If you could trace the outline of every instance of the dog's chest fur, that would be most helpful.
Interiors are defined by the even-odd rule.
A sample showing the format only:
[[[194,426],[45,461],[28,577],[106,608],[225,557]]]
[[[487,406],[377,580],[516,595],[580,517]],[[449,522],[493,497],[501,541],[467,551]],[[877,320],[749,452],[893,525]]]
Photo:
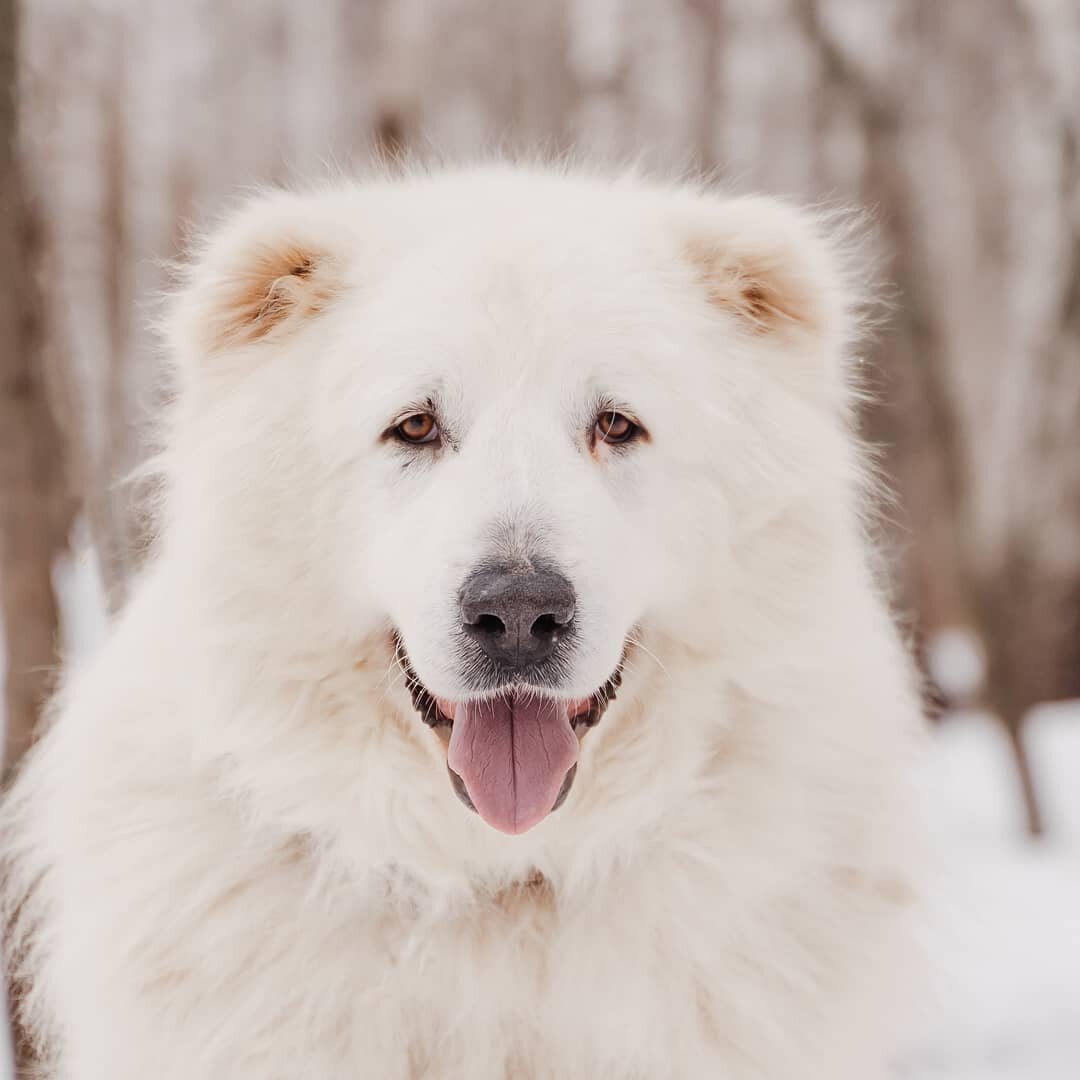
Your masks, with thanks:
[[[464,873],[438,885],[366,865],[367,847],[353,850],[352,872],[326,846],[266,830],[200,776],[153,772],[175,759],[166,753],[156,764],[144,758],[127,788],[103,782],[101,770],[85,773],[94,794],[83,794],[36,856],[49,877],[47,922],[64,930],[38,944],[58,1030],[59,1080],[174,1080],[218,1076],[238,1080],[293,1080],[300,1076],[369,1080],[675,1080],[717,1077],[721,1080],[869,1080],[855,1043],[873,1043],[880,1002],[870,984],[884,963],[881,944],[894,934],[897,902],[878,886],[837,871],[836,861],[861,865],[856,849],[806,855],[818,827],[803,828],[806,816],[766,813],[768,803],[752,804],[729,784],[672,798],[662,821],[627,845],[575,833],[564,857],[594,838],[608,855],[580,859],[575,870],[557,858],[541,877],[525,872],[491,886]],[[433,836],[444,839],[466,812],[447,797],[451,816]],[[110,748],[99,739],[91,751],[107,760]],[[874,819],[867,803],[859,826]]]
[[[262,892],[251,882],[222,896],[200,923],[172,942],[169,958],[153,946],[128,956],[129,973],[144,976],[133,990],[158,1045],[186,1046],[207,1058],[197,1075],[273,1078],[311,1076],[493,1080],[564,1080],[569,1077],[694,1076],[689,1062],[717,1061],[717,1029],[704,965],[696,968],[692,942],[679,931],[702,913],[679,912],[676,901],[649,916],[632,881],[604,885],[591,897],[565,905],[547,880],[538,879],[447,903],[434,897],[356,904],[345,894],[306,897],[302,872],[286,890],[278,872],[271,887]],[[144,957],[157,969],[138,970]],[[710,932],[699,924],[692,935]]]
[[[846,965],[850,957],[835,953],[845,934],[821,936],[818,912],[794,904],[800,916],[785,923],[783,906],[738,917],[727,907],[715,871],[663,851],[614,871],[588,891],[566,895],[541,875],[502,888],[450,895],[376,882],[367,891],[322,878],[301,851],[278,851],[255,860],[228,858],[180,867],[166,885],[160,861],[154,869],[156,927],[98,908],[112,926],[101,926],[76,963],[81,970],[118,973],[116,986],[101,978],[98,1019],[108,1031],[111,1015],[123,1015],[122,1049],[109,1055],[113,1076],[144,1076],[151,1063],[161,1080],[197,1075],[276,1080],[304,1075],[379,1080],[569,1080],[575,1078],[788,1077],[801,1047],[813,1044],[819,1033],[778,1023],[776,1016],[802,1017],[814,1028],[831,1020],[813,1001],[836,1003],[815,964]],[[802,949],[806,988],[791,984],[791,957]],[[800,1062],[800,1077],[839,1076],[812,1062]],[[785,950],[786,974],[773,975],[771,950]],[[164,1046],[178,1048],[176,1062],[161,1061]]]

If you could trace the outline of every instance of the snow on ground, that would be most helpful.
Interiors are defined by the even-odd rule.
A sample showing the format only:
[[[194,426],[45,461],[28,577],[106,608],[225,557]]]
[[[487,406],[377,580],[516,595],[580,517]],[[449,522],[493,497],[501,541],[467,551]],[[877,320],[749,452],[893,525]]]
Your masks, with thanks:
[[[1019,798],[1007,743],[993,724],[975,713],[954,716],[936,730],[924,780],[943,857],[932,890],[943,898],[929,934],[928,952],[938,973],[917,1030],[895,1069],[896,1080],[1078,1080],[1080,1076],[1080,703],[1041,707],[1030,720],[1030,748],[1048,827],[1048,837],[1034,844],[1023,835]],[[92,555],[81,554],[58,565],[55,572],[65,614],[65,648],[82,656],[100,639],[104,625],[99,576]],[[0,1080],[11,1076],[0,1044]],[[4,671],[0,642],[0,679]]]
[[[937,734],[928,772],[928,793],[937,809],[943,863],[936,875],[942,902],[931,933],[930,950],[938,973],[922,1027],[897,1074],[907,1080],[1076,1080],[1080,1075],[1080,704],[1041,707],[1031,718],[1029,734],[1034,767],[1045,806],[1049,835],[1035,844],[1023,835],[1019,798],[1006,741],[989,721],[975,714],[950,718]]]

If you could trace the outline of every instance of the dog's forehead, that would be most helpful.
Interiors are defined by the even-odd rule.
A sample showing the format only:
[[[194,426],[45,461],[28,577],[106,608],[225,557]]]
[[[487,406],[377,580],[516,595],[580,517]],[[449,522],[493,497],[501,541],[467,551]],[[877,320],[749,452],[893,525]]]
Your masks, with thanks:
[[[404,377],[427,378],[492,398],[497,392],[523,395],[565,392],[576,384],[613,377],[635,367],[635,356],[641,352],[644,322],[655,328],[663,314],[646,310],[631,276],[616,274],[592,253],[576,256],[570,251],[547,252],[544,258],[523,259],[519,250],[496,247],[490,258],[456,257],[450,252],[430,252],[425,258],[424,281],[412,283],[412,297],[407,309],[395,302],[380,307],[373,342],[369,326],[359,331],[372,343],[375,355],[394,354],[396,371]]]

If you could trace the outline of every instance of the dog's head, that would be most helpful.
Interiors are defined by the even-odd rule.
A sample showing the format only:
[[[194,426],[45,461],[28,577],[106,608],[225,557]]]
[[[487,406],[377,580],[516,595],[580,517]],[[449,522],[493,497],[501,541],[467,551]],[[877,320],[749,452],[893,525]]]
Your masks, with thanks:
[[[185,409],[206,444],[201,516],[213,516],[210,542],[230,545],[230,564],[244,568],[310,648],[312,633],[390,642],[425,737],[445,742],[449,779],[463,801],[497,830],[519,833],[543,820],[567,795],[589,730],[601,723],[633,658],[661,667],[673,647],[717,658],[738,632],[753,636],[755,594],[774,597],[825,523],[843,461],[843,377],[839,357],[851,317],[833,259],[812,220],[770,200],[721,198],[702,192],[493,167],[305,195],[273,195],[244,210],[207,248],[177,309],[173,335],[190,389]],[[733,583],[741,554],[767,552],[768,583]]]

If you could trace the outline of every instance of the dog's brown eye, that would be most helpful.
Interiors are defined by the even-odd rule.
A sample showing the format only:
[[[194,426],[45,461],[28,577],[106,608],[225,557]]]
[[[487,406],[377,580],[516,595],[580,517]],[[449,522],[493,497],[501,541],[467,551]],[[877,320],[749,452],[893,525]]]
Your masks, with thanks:
[[[439,438],[439,428],[435,417],[430,413],[417,413],[402,420],[394,429],[395,433],[402,441],[413,444],[426,444],[434,442]]]
[[[617,444],[629,442],[639,433],[640,429],[638,425],[623,414],[613,411],[604,411],[599,414],[595,423],[594,433],[596,441],[611,444]]]

